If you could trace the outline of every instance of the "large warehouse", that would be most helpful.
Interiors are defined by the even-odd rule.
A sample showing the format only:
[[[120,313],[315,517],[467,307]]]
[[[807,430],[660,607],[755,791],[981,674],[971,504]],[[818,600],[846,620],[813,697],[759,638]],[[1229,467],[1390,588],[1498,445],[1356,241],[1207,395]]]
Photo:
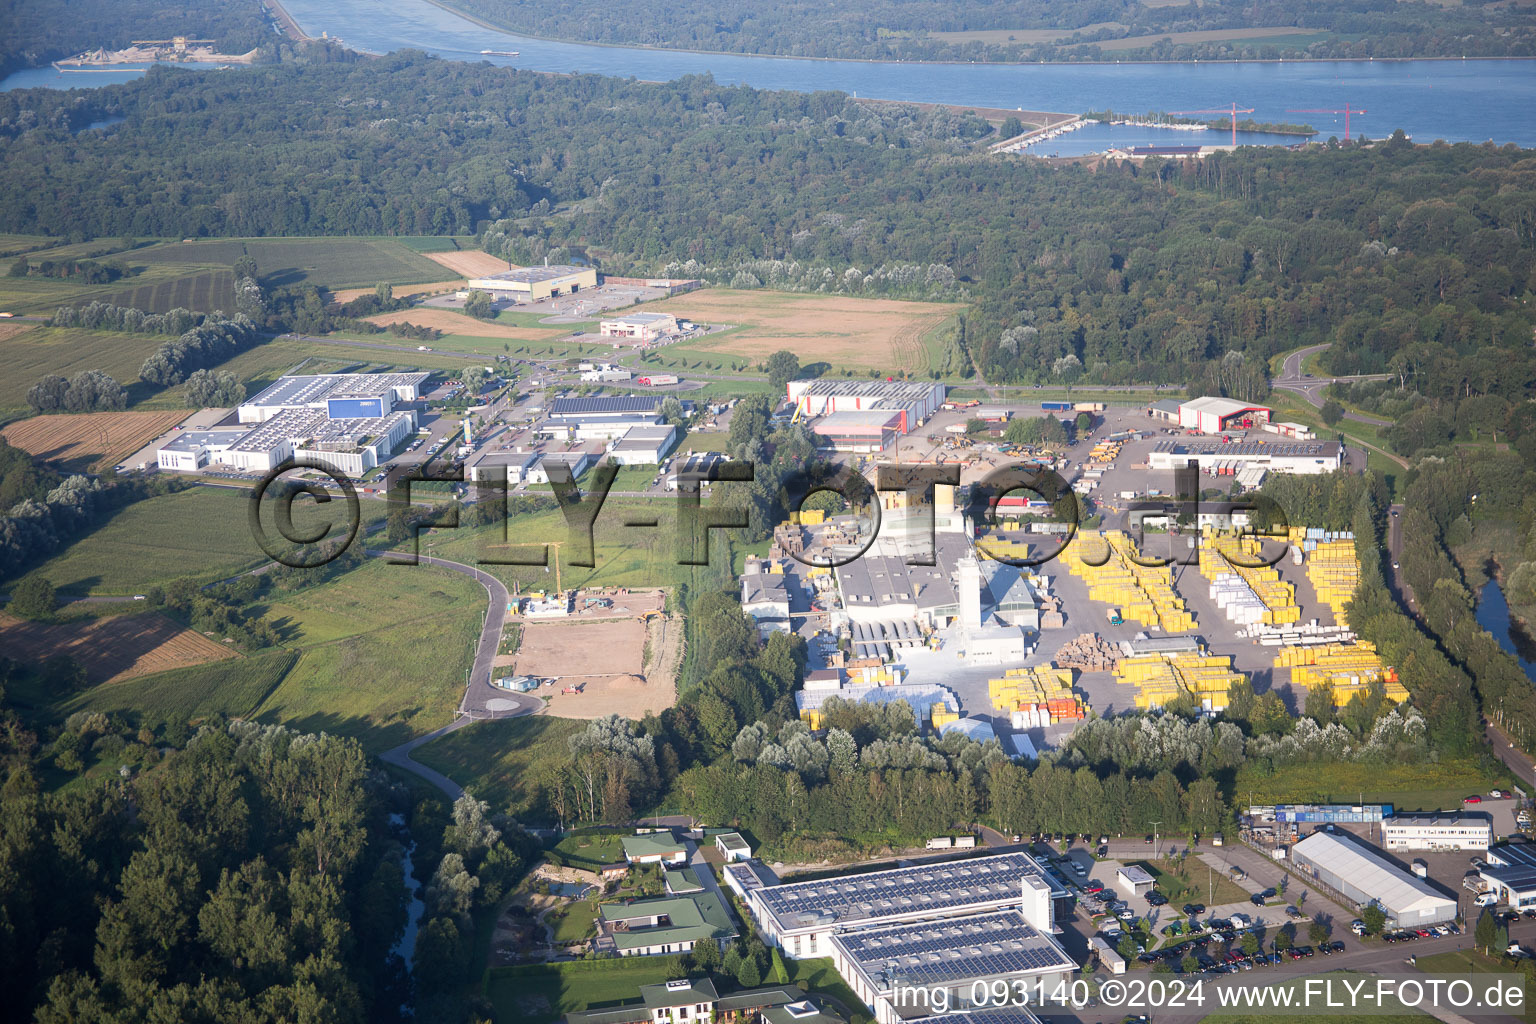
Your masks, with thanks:
[[[1345,448],[1337,441],[1249,441],[1230,443],[1214,440],[1161,440],[1148,455],[1148,468],[1155,471],[1183,468],[1190,463],[1197,463],[1202,472],[1210,473],[1231,468],[1234,476],[1237,470],[1255,468],[1271,472],[1301,475],[1329,473],[1343,467]]]
[[[1182,403],[1179,408],[1179,425],[1183,428],[1212,434],[1233,430],[1258,428],[1269,422],[1272,412],[1269,408],[1220,397],[1201,397]]]
[[[425,371],[404,373],[297,375],[283,376],[238,407],[238,419],[242,423],[259,423],[287,410],[306,410],[325,413],[329,418],[336,419],[384,417],[399,405],[418,400],[422,383],[431,375]]]
[[[1425,881],[1394,865],[1362,842],[1344,833],[1315,832],[1292,847],[1291,854],[1296,867],[1361,905],[1377,902],[1385,912],[1391,925],[1399,928],[1420,927],[1454,920],[1457,915],[1457,899],[1445,895]]]
[[[903,430],[905,413],[899,410],[872,409],[863,411],[852,411],[831,413],[816,420],[811,428],[820,448],[843,452],[867,454],[879,452],[894,441]]]
[[[1017,908],[1004,911],[837,934],[830,939],[833,965],[865,1003],[873,1009],[878,1024],[893,1024],[908,1017],[924,1015],[936,1006],[956,1010],[970,1008],[974,992],[990,989],[993,980],[1005,979],[1009,988],[1022,981],[1032,993],[1039,985],[1049,994],[1078,967],[1049,932],[1034,928]]]
[[[1536,905],[1536,843],[1510,843],[1489,848],[1485,857],[1486,863],[1479,873],[1485,884],[1506,904],[1520,910]]]
[[[799,407],[801,415],[813,417],[842,412],[851,412],[875,409],[901,411],[905,418],[899,428],[902,433],[909,432],[932,416],[944,403],[945,388],[943,384],[908,381],[893,381],[808,379],[787,382],[786,390],[788,400]]]
[[[1485,851],[1491,846],[1493,835],[1491,819],[1487,814],[1403,814],[1385,819],[1382,823],[1383,845],[1386,850],[1474,850]]]
[[[918,864],[855,875],[768,886],[750,891],[748,908],[767,942],[798,958],[831,955],[834,934],[913,923],[947,921],[1006,910],[1022,910],[1023,921],[1043,934],[1051,934],[1054,921],[1054,900],[1068,895],[1053,885],[1037,862],[1027,854],[1019,851],[965,860]]]
[[[495,301],[510,301],[520,303],[529,303],[565,294],[577,293],[581,288],[594,288],[598,285],[596,269],[564,265],[553,265],[511,269],[468,281],[467,289],[485,291]]]
[[[637,312],[600,321],[600,336],[607,338],[615,338],[649,342],[678,333],[679,327],[677,317],[670,313],[647,312]]]

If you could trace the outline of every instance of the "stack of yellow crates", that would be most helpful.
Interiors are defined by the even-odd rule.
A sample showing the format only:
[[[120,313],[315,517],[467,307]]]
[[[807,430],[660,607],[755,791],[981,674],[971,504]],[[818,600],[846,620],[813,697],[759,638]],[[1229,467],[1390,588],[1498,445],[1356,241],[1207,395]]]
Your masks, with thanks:
[[[1220,711],[1228,706],[1228,692],[1232,684],[1243,677],[1232,668],[1230,656],[1218,656],[1205,651],[1184,651],[1165,655],[1159,654],[1142,655],[1120,659],[1116,669],[1117,681],[1136,686],[1138,691],[1134,699],[1137,708],[1148,709],[1160,707],[1187,693],[1206,710]]]
[[[1195,628],[1195,619],[1172,588],[1172,575],[1170,566],[1145,566],[1133,560],[1139,554],[1130,538],[1120,531],[1109,531],[1103,534],[1086,533],[1065,548],[1061,557],[1070,572],[1088,582],[1090,598],[1118,609],[1123,619],[1147,626],[1157,626],[1167,633],[1185,632]],[[1108,544],[1108,560],[1101,565],[1090,564],[1086,559],[1098,561],[1105,551]]]
[[[1059,669],[1046,666],[1024,668],[1011,668],[1000,678],[994,678],[988,681],[989,696],[995,708],[1010,712],[1021,703],[1045,703],[1051,700],[1071,696],[1073,675],[1071,669]]]
[[[1259,565],[1265,558],[1259,539],[1254,536],[1217,533],[1208,531],[1202,542],[1199,555],[1199,569],[1206,579],[1214,581],[1222,574],[1233,574],[1243,580],[1265,607],[1263,622],[1269,625],[1285,625],[1299,623],[1302,609],[1296,604],[1294,586],[1282,580],[1276,567]]]
[[[980,553],[995,560],[1013,560],[1022,561],[1030,558],[1030,545],[1023,540],[1011,538],[995,532],[991,532],[977,539],[976,547]]]
[[[1349,628],[1344,605],[1350,601],[1360,582],[1360,566],[1353,540],[1319,540],[1306,555],[1306,565],[1308,577],[1321,600],[1331,608],[1336,622],[1340,627]]]
[[[942,703],[936,703],[931,706],[930,713],[930,724],[936,730],[946,724],[960,720],[960,716],[957,712],[950,709]]]
[[[1290,668],[1292,683],[1309,687],[1327,685],[1331,687],[1335,706],[1344,708],[1355,695],[1366,696],[1372,682],[1381,681],[1386,699],[1399,703],[1408,700],[1409,694],[1394,670],[1383,665],[1374,645],[1367,640],[1351,644],[1334,644],[1284,647],[1279,649],[1275,663],[1276,668]]]

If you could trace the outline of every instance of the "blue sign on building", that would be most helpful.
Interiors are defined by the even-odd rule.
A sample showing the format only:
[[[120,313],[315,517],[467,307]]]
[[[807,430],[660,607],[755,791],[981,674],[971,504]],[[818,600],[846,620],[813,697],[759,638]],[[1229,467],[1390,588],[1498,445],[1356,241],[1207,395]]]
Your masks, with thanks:
[[[381,397],[369,397],[365,398],[332,398],[327,400],[327,416],[332,419],[361,418],[376,418],[386,415],[385,400]]]

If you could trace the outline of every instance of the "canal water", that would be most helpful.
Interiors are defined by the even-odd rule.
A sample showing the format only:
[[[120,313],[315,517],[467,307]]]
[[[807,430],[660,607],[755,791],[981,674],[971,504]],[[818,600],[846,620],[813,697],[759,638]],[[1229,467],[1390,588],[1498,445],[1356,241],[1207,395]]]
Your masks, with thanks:
[[[1502,647],[1517,658],[1526,676],[1536,683],[1536,642],[1511,618],[1506,598],[1497,580],[1491,580],[1481,588],[1476,613],[1476,621],[1496,638]]]
[[[356,49],[379,54],[412,47],[450,59],[488,62],[550,72],[585,72],[658,81],[707,72],[724,83],[788,90],[841,90],[863,97],[1075,113],[1090,110],[1146,111],[1214,108],[1236,102],[1260,122],[1309,122],[1325,137],[1343,134],[1342,115],[1288,113],[1291,108],[1364,108],[1368,113],[1352,120],[1353,133],[1382,137],[1400,128],[1419,141],[1493,141],[1536,148],[1536,60],[1466,60],[998,65],[819,60],[689,52],[551,42],[484,28],[424,0],[284,0],[285,7],[309,35],[329,34]],[[1101,150],[1110,144],[1226,142],[1228,134],[1119,129],[1106,125],[1063,135],[1031,151],[1067,155]],[[29,85],[82,86],[106,84],[109,73],[59,73],[50,68],[21,72],[0,83],[0,89]],[[1242,142],[1295,141],[1290,138],[1249,135]],[[518,51],[518,56],[482,55],[481,50]]]

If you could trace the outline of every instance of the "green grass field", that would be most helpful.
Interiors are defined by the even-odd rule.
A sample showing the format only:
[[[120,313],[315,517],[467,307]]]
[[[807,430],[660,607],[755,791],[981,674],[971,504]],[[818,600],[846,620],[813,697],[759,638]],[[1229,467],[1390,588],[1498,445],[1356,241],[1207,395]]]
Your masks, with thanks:
[[[137,380],[139,370],[144,360],[168,339],[164,336],[37,326],[11,337],[0,340],[0,361],[6,368],[0,379],[0,416],[30,414],[26,401],[26,392],[46,374],[72,375],[83,370],[102,369],[126,387]],[[142,384],[137,390],[152,394],[160,390]],[[173,394],[167,398],[174,406],[180,406]]]
[[[622,837],[628,832],[585,830],[566,835],[548,855],[553,863],[589,870],[595,870],[605,865],[615,863],[623,859]]]
[[[1487,773],[1474,758],[1441,760],[1438,764],[1330,764],[1326,776],[1321,778],[1313,765],[1296,765],[1279,768],[1265,775],[1246,766],[1239,769],[1231,792],[1244,803],[1390,803],[1402,811],[1428,811],[1459,808],[1465,794],[1484,793],[1495,787],[1508,788],[1513,784],[1507,772]]]
[[[295,651],[273,649],[243,658],[226,660],[144,676],[119,683],[99,685],[62,704],[59,709],[60,718],[81,710],[112,712],[134,712],[150,723],[179,715],[195,720],[218,712],[234,717],[248,717],[299,659]]]
[[[1518,974],[1518,969],[1508,961],[1502,962],[1473,950],[1456,950],[1419,957],[1416,966],[1428,975]],[[1506,1020],[1523,1020],[1529,1023],[1536,1022],[1536,1005],[1531,1004],[1528,993],[1523,1014],[1508,1016]]]
[[[830,958],[812,958],[796,960],[790,957],[784,957],[785,963],[792,983],[832,1004],[831,1008],[840,1012],[852,1024],[872,1021],[868,1009],[836,970]]]
[[[130,258],[133,263],[230,268],[243,255],[249,255],[256,261],[263,286],[271,288],[297,284],[311,284],[327,288],[365,287],[385,281],[395,284],[423,283],[445,279],[445,269],[396,239],[357,237],[301,237],[203,240],[188,242],[171,242],[135,251]]]
[[[496,1024],[544,1024],[571,1012],[639,1002],[639,986],[660,983],[680,975],[679,957],[655,956],[491,968],[486,975],[483,994],[492,1002]]]
[[[595,919],[598,913],[596,904],[585,901],[575,901],[550,912],[546,917],[546,922],[552,926],[555,943],[560,944],[572,944],[588,939],[593,935]]]
[[[1205,903],[1210,906],[1243,902],[1249,898],[1250,892],[1220,873],[1207,871],[1208,866],[1198,861],[1183,865],[1171,860],[1136,862],[1145,866],[1157,881],[1157,888],[1175,907],[1189,901]]]
[[[435,614],[422,614],[405,621],[305,649],[298,663],[254,713],[258,720],[280,723],[304,731],[356,737],[370,753],[376,753],[450,722],[462,696],[479,631],[482,607],[466,603]],[[420,587],[438,589],[443,582],[423,568],[399,570],[422,573]],[[404,588],[400,595],[407,600],[417,599],[411,588]]]
[[[527,781],[534,768],[545,757],[566,754],[568,737],[586,728],[583,722],[551,717],[530,717],[498,721],[480,722],[458,730],[415,750],[412,758],[450,777],[499,809],[515,816],[526,814],[532,808],[534,795]]]
[[[255,608],[281,629],[284,645],[309,647],[448,611],[484,608],[485,590],[468,577],[427,566],[390,565],[381,560],[373,560],[323,585],[275,596],[275,600]]]
[[[19,278],[0,276],[0,309],[20,314],[51,315],[61,306],[76,305],[93,300],[109,301],[127,289],[172,282],[187,275],[188,268],[177,266],[153,266],[110,283],[88,284],[76,280],[34,276]]]
[[[55,240],[42,236],[38,236],[7,234],[0,234],[0,258],[13,257],[19,254],[27,253],[45,248]]]

